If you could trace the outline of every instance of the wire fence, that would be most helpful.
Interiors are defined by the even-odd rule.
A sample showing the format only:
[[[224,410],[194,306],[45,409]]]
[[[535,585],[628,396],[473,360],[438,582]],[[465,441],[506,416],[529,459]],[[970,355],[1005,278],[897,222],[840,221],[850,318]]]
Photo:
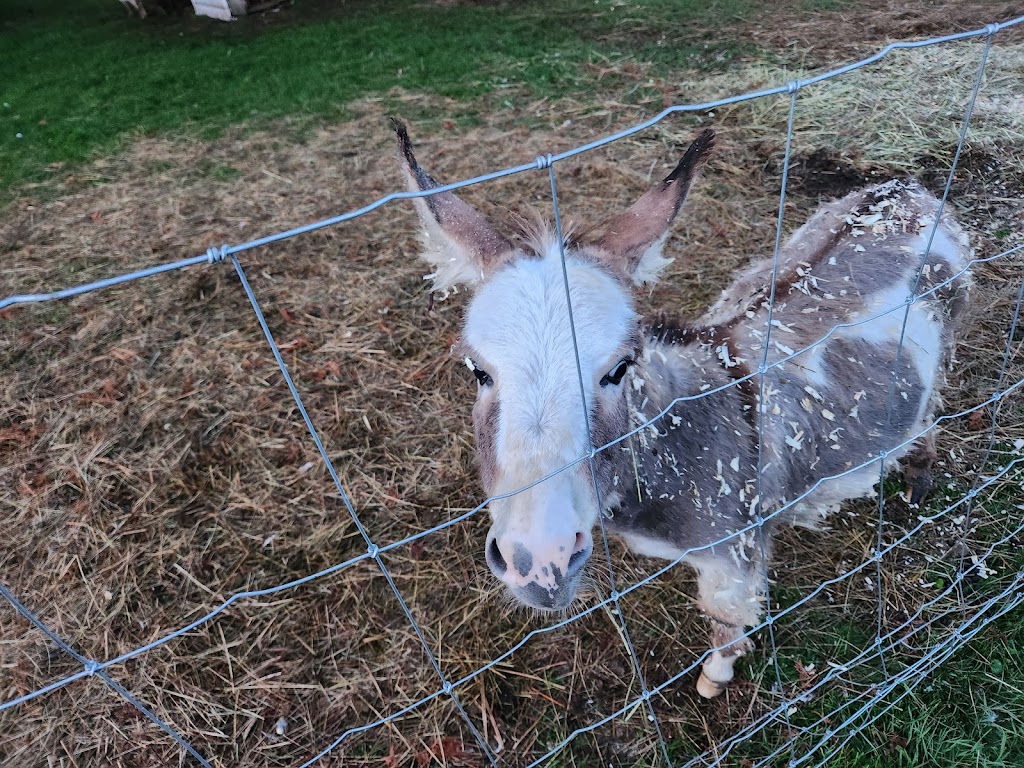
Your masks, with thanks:
[[[516,491],[490,498],[466,513],[397,541],[382,543],[372,540],[331,460],[272,333],[239,256],[246,251],[354,219],[395,200],[429,196],[520,173],[547,172],[558,241],[562,242],[556,171],[559,162],[648,129],[672,114],[703,111],[751,100],[789,95],[789,111],[773,259],[773,277],[777,275],[795,121],[801,90],[873,64],[894,51],[982,37],[983,45],[969,99],[964,109],[958,144],[941,196],[940,210],[946,206],[982,82],[992,43],[998,31],[1024,23],[1023,16],[977,30],[920,41],[894,43],[867,58],[813,77],[705,103],[673,106],[635,126],[562,153],[538,157],[535,161],[426,191],[391,193],[357,210],[244,243],[211,248],[201,255],[49,293],[10,296],[0,301],[0,311],[15,305],[59,300],[177,270],[229,261],[243,288],[297,408],[349,515],[365,544],[365,553],[276,587],[235,593],[200,618],[132,651],[104,660],[85,657],[52,630],[0,582],[0,594],[24,617],[82,666],[78,672],[0,704],[2,712],[86,678],[97,677],[162,730],[201,766],[211,766],[210,760],[107,673],[111,668],[140,657],[208,623],[237,602],[279,593],[371,561],[380,570],[414,631],[438,679],[432,694],[374,721],[354,724],[300,766],[312,766],[355,734],[379,728],[443,696],[450,699],[489,764],[497,766],[500,760],[460,700],[459,689],[503,662],[530,641],[608,607],[615,616],[642,691],[616,711],[570,733],[530,765],[545,764],[579,736],[643,707],[657,737],[663,764],[674,765],[653,701],[665,690],[700,667],[714,647],[656,686],[647,685],[620,601],[676,568],[686,557],[748,534],[756,535],[764,552],[763,527],[828,483],[876,464],[883,479],[887,456],[916,441],[943,423],[991,408],[992,420],[982,461],[967,493],[944,508],[925,516],[888,546],[881,539],[886,507],[880,481],[875,553],[835,578],[824,581],[796,602],[774,611],[766,574],[768,612],[761,623],[747,631],[748,636],[765,630],[774,669],[777,704],[710,750],[689,759],[683,766],[724,766],[738,746],[768,727],[783,726],[784,737],[752,765],[823,765],[858,733],[899,704],[921,680],[986,627],[1024,602],[1024,570],[1018,571],[989,599],[969,606],[962,588],[972,569],[962,562],[954,578],[897,626],[884,627],[881,561],[926,528],[957,513],[969,519],[981,493],[1023,470],[1024,458],[1016,458],[997,468],[988,468],[996,442],[997,419],[1001,402],[1024,385],[1024,380],[1006,381],[1024,293],[1024,279],[1017,293],[995,389],[982,403],[938,417],[922,431],[838,475],[821,478],[801,494],[724,539],[689,551],[626,588],[618,589],[602,520],[604,551],[611,582],[609,594],[573,616],[532,631],[495,658],[459,679],[448,679],[381,556],[460,523],[482,511],[491,502],[518,494],[607,450],[656,423],[682,402],[699,399],[750,381],[764,391],[765,373],[828,341],[840,330],[861,325],[894,312],[901,312],[904,332],[912,305],[954,283],[975,265],[1002,260],[1024,251],[1024,244],[970,262],[964,269],[918,294],[916,290],[928,252],[922,256],[913,291],[905,302],[858,321],[836,325],[811,344],[768,362],[775,297],[772,285],[764,353],[755,372],[697,395],[681,396],[643,424]],[[780,674],[774,628],[777,622],[835,586],[850,582],[863,573],[874,577],[878,600],[878,620],[873,641],[851,658],[814,678],[813,684],[787,697]],[[799,705],[877,659],[883,675],[814,721],[797,724],[791,716]],[[980,561],[1024,532],[1023,520],[976,557]],[[898,668],[885,662],[897,648],[915,648],[917,659]],[[902,331],[889,394],[891,401],[904,340]],[[577,355],[577,372],[586,415],[586,390]],[[571,323],[572,307],[563,252],[563,273]],[[929,250],[940,222],[938,215],[927,240]],[[936,628],[942,628],[940,640],[930,642]]]

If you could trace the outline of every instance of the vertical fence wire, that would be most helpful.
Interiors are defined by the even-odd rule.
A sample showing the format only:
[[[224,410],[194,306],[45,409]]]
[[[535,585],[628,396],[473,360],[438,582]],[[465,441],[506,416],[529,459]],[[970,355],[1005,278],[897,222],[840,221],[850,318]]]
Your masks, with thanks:
[[[968,132],[978,95],[981,89],[994,35],[999,30],[990,25],[986,29],[985,40],[972,90],[965,107],[956,148],[935,216],[908,295],[906,299],[899,338],[886,400],[886,426],[891,426],[893,408],[898,382],[900,364],[905,342],[910,313],[920,298],[917,291],[939,230]],[[881,551],[884,523],[884,494],[883,485],[888,451],[883,449],[879,456],[880,479],[879,484],[877,551]],[[875,643],[880,643],[880,636],[883,623],[884,601],[881,580],[881,560],[876,551],[875,557],[878,567],[877,575],[879,579],[877,586],[879,599],[878,630]],[[884,654],[881,658],[883,673],[886,677]],[[965,525],[963,531],[966,538],[970,525]],[[961,557],[960,566],[964,563]]]
[[[1014,459],[988,478],[982,477],[995,446],[999,410],[1005,397],[1023,384],[1020,380],[1004,388],[1024,293],[1023,281],[1017,295],[994,393],[984,402],[957,414],[940,417],[922,431],[871,460],[831,478],[821,478],[810,489],[767,515],[762,515],[762,445],[758,440],[758,503],[755,524],[708,546],[718,546],[753,530],[758,537],[765,577],[766,618],[750,632],[767,630],[781,703],[760,720],[759,731],[781,717],[790,738],[756,765],[765,765],[788,748],[790,766],[801,766],[845,728],[860,723],[816,765],[823,765],[851,738],[913,691],[916,683],[988,625],[1024,601],[1024,572],[1018,572],[1011,585],[982,605],[912,664],[891,676],[885,667],[885,652],[895,649],[898,631],[915,634],[939,621],[941,612],[909,629],[910,620],[886,634],[880,560],[924,526],[966,503],[963,537],[969,536],[971,515],[978,494],[1017,468],[1024,459]],[[839,328],[859,323],[837,325],[815,343],[768,364],[769,344],[798,89],[873,64],[894,50],[936,45],[985,35],[985,45],[936,217],[910,294],[907,298],[887,404],[887,418],[891,418],[890,401],[894,393],[911,305],[939,289],[937,285],[917,296],[916,292],[953,182],[995,34],[1002,29],[1024,23],[1024,16],[982,29],[920,41],[892,44],[870,57],[804,80],[702,104],[671,106],[649,120],[577,148],[528,163],[422,192],[391,193],[360,209],[235,246],[212,248],[205,254],[53,292],[17,295],[0,300],[0,310],[14,305],[64,299],[193,266],[230,259],[294,401],[349,514],[366,545],[366,553],[285,585],[233,595],[205,616],[153,642],[102,662],[87,658],[54,632],[1,583],[0,593],[15,610],[84,668],[34,691],[0,703],[0,712],[82,679],[97,676],[206,768],[211,764],[174,729],[107,673],[108,667],[136,657],[213,619],[237,600],[292,588],[367,560],[375,561],[441,683],[438,690],[376,721],[350,728],[302,766],[306,768],[332,752],[347,736],[389,723],[440,697],[449,697],[491,766],[497,766],[497,759],[454,690],[506,658],[532,638],[600,609],[611,607],[618,618],[617,627],[641,686],[641,694],[607,717],[573,732],[532,765],[541,765],[574,739],[644,704],[657,736],[663,761],[671,766],[667,743],[651,699],[692,671],[716,649],[709,649],[696,662],[649,690],[621,608],[621,598],[673,569],[688,553],[620,592],[617,587],[604,520],[599,516],[611,594],[574,617],[530,633],[504,653],[454,683],[449,681],[381,556],[392,549],[465,520],[496,499],[514,495],[524,488],[486,500],[468,513],[403,540],[378,547],[364,528],[297,390],[237,255],[241,252],[356,218],[393,200],[429,196],[529,170],[548,170],[565,293],[590,451],[587,455],[531,483],[528,488],[584,461],[588,463],[600,502],[595,456],[654,423],[678,403],[715,393],[676,398],[662,413],[604,446],[594,446],[590,430],[586,388],[580,361],[562,235],[554,163],[643,131],[676,112],[692,112],[785,93],[790,99],[764,353],[756,374],[759,380],[758,420],[762,423],[766,373],[819,344]],[[877,461],[883,478],[885,458],[897,448],[909,445],[947,419],[962,416],[990,406],[993,411],[986,448],[970,489],[961,499],[933,515],[887,546],[883,543],[884,498],[879,485],[878,528],[874,556],[838,578],[824,582],[808,596],[772,614],[763,526],[816,490],[822,481],[845,476]],[[789,718],[789,706],[807,696],[806,690],[792,700],[786,697],[779,667],[774,624],[829,585],[843,582],[874,561],[879,603],[874,651],[881,660],[885,681],[874,693],[843,702],[814,725],[829,723],[823,736],[802,756],[796,756],[796,742],[809,728],[794,729]],[[955,590],[961,612],[966,611],[962,584],[970,571],[961,559],[956,577],[941,595],[918,609],[917,616]],[[725,745],[712,765],[718,765],[738,742],[757,731],[740,729]],[[866,701],[836,727],[828,720],[864,697]],[[1024,522],[982,553],[1008,542],[1024,530]],[[971,259],[969,265],[1007,257],[1024,247],[1017,246],[987,259]],[[815,689],[842,676],[834,669],[815,683]],[[866,648],[843,671],[863,663],[873,654]],[[880,710],[877,706],[901,685],[905,688]],[[878,709],[869,721],[861,719],[874,708]]]
[[[765,328],[764,348],[758,368],[757,429],[757,450],[756,479],[757,501],[754,507],[757,525],[756,534],[760,558],[759,567],[763,572],[765,620],[771,649],[771,655],[776,687],[781,698],[786,696],[780,668],[773,616],[769,570],[764,517],[765,491],[763,484],[764,459],[763,452],[764,417],[767,408],[765,383],[768,371],[767,364],[770,350],[772,325],[775,307],[780,251],[781,247],[788,179],[791,156],[796,108],[800,82],[792,81],[789,88],[790,95],[786,137],[775,235]],[[787,729],[791,729],[789,710],[788,705],[782,710]]]
[[[305,407],[238,258],[232,254],[231,260],[243,288],[294,401],[350,516],[367,546],[367,554],[373,559],[389,586],[415,633],[434,671],[441,681],[444,692],[449,695],[461,717],[474,736],[488,760],[493,766],[497,765],[494,755],[466,711],[440,666],[422,630],[381,558],[378,547],[372,540],[361,522],[333,464]],[[330,746],[323,754],[330,751]]]
[[[596,461],[596,452],[590,425],[591,410],[587,397],[579,351],[578,341],[573,310],[558,198],[555,170],[553,162],[548,168],[556,238],[558,246],[569,325],[572,340],[587,443],[589,447],[588,465],[593,481],[597,510],[597,518],[601,529],[603,549],[609,576],[610,594],[614,607],[613,613],[618,618],[617,627],[628,652],[634,671],[641,684],[641,695],[648,712],[648,718],[654,727],[665,764],[670,768],[672,763],[660,724],[656,714],[645,677],[629,632],[619,598],[604,517],[604,508]]]
[[[997,398],[991,407],[991,417],[987,444],[967,493],[967,503],[961,530],[960,552],[958,554],[958,574],[962,574],[971,569],[965,569],[965,563],[969,556],[967,552],[967,540],[970,535],[972,524],[972,515],[979,489],[979,484],[983,476],[995,445],[1000,410],[1003,403],[1002,398]],[[1021,279],[1011,317],[999,372],[998,372],[993,396],[1001,391],[1017,334],[1021,308],[1024,297],[1024,279]],[[962,587],[958,586],[958,596],[961,607],[965,608],[965,597]],[[985,562],[982,557],[976,562],[979,566]]]
[[[955,608],[935,613],[928,619],[921,618],[927,612],[954,594],[959,584],[968,576],[962,572],[934,597],[919,606],[917,610],[887,632],[883,639],[889,643],[889,650],[932,627],[948,620]],[[736,745],[764,730],[794,702],[785,701],[758,717],[750,724],[715,746],[714,751],[718,756],[708,768],[722,765]],[[839,681],[849,672],[869,662],[878,653],[873,643],[841,664],[832,665],[828,672],[818,677],[814,683],[802,691],[799,698],[815,697],[830,683]],[[790,739],[785,741],[763,759],[757,766],[766,766],[794,743],[797,738],[818,726],[826,725],[845,708],[856,703],[857,699],[849,699],[819,718],[813,725],[793,730]],[[882,555],[890,554],[911,540],[928,525],[948,516],[967,502],[965,496],[957,502],[922,520],[899,539],[887,546]],[[827,588],[843,584],[867,568],[868,560],[847,573],[824,582],[799,601],[783,610],[782,614],[786,616],[802,605],[808,603]],[[1010,462],[981,485],[980,490],[989,487],[1024,465],[1024,457]],[[1024,532],[1024,521],[992,544],[981,556],[986,557]],[[684,768],[690,768],[709,753],[705,753],[686,763]],[[1019,584],[1024,577],[1024,573],[1017,572],[1015,584]],[[868,695],[869,687],[860,698]]]

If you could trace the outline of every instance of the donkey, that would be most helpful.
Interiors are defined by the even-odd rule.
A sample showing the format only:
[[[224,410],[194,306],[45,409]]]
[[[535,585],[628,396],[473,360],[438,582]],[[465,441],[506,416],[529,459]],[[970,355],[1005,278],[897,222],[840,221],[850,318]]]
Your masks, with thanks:
[[[891,180],[825,204],[780,247],[777,261],[760,259],[737,277],[705,315],[694,322],[664,318],[646,322],[633,307],[632,286],[652,283],[669,261],[661,247],[699,169],[714,147],[714,133],[706,129],[693,141],[674,170],[626,210],[585,235],[559,238],[543,225],[522,225],[514,240],[500,233],[451,191],[415,199],[434,291],[447,292],[461,285],[473,290],[457,352],[478,382],[473,418],[480,475],[490,502],[492,522],[484,552],[489,568],[520,602],[540,610],[564,610],[572,603],[592,547],[597,516],[637,554],[687,562],[698,574],[699,606],[711,623],[711,647],[696,688],[710,699],[732,680],[734,662],[752,647],[744,629],[761,621],[773,531],[783,522],[816,529],[845,500],[871,495],[879,479],[880,451],[889,469],[905,457],[904,474],[913,503],[927,494],[935,453],[933,430],[911,442],[931,424],[969,288],[970,245],[961,228],[915,180]],[[405,126],[395,121],[403,171],[410,191],[428,191],[439,184],[418,165]],[[535,483],[569,463],[571,468]]]

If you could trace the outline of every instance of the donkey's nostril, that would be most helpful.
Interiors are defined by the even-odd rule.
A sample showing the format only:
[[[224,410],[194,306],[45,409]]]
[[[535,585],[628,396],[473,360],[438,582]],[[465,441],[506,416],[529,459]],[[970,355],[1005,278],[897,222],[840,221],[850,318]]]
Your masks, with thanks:
[[[592,542],[589,536],[583,533],[577,533],[573,552],[569,559],[567,567],[567,575],[572,576],[582,570],[592,550]]]
[[[568,575],[572,575],[578,571],[583,565],[587,559],[590,553],[589,549],[585,549],[574,553],[569,559],[567,571]]]
[[[493,572],[499,577],[503,575],[507,569],[507,564],[498,547],[496,538],[492,538],[489,542],[486,549],[486,561]]]

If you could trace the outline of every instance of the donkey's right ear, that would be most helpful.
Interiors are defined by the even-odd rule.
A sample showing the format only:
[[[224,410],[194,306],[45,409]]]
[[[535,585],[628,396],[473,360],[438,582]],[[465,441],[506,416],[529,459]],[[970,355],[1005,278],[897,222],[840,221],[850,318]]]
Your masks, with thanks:
[[[434,290],[445,294],[458,284],[477,284],[512,254],[513,248],[509,241],[493,229],[482,215],[451,192],[444,192],[415,199],[414,203],[422,223],[421,240],[425,249],[420,256],[435,269],[426,279],[432,279]],[[418,192],[434,189],[441,185],[422,169],[417,162],[405,125],[393,117],[392,125],[397,135],[400,154],[400,160],[409,191]]]
[[[705,129],[693,141],[676,167],[664,180],[656,184],[625,212],[609,221],[595,244],[602,258],[615,271],[639,285],[656,281],[660,271],[672,261],[661,256],[661,246],[688,193],[691,183],[715,146],[715,135],[711,129]]]

